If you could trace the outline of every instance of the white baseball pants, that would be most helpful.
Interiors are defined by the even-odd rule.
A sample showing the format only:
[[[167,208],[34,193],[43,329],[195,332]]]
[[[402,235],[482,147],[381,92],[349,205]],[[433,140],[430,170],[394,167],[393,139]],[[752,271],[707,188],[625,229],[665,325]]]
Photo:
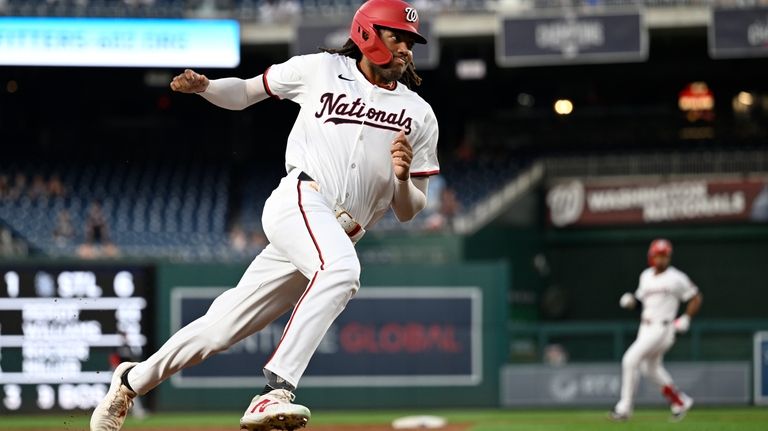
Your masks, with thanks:
[[[213,303],[205,315],[192,322],[171,336],[158,351],[132,369],[128,375],[129,383],[137,393],[144,394],[180,370],[198,363],[258,331],[293,307],[293,311],[277,347],[264,368],[281,377],[296,387],[317,347],[333,322],[359,288],[360,265],[352,242],[337,221],[332,204],[320,194],[312,183],[298,180],[298,169],[284,177],[266,202],[262,218],[264,231],[270,243],[249,266],[237,286],[222,293]]]
[[[624,354],[622,362],[622,376],[621,397],[614,410],[621,414],[631,414],[634,406],[634,397],[639,378],[641,373],[651,378],[654,382],[663,387],[672,384],[672,378],[663,365],[663,356],[673,344],[675,339],[674,327],[671,322],[666,323],[660,322],[649,322],[643,321],[640,326],[637,338]]]

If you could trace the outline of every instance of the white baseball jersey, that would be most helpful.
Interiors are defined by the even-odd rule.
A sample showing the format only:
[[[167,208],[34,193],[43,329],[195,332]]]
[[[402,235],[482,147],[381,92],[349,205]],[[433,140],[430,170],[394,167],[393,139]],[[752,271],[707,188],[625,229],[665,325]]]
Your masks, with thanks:
[[[437,121],[432,109],[420,96],[399,82],[392,90],[372,85],[358,68],[356,60],[342,55],[319,53],[294,57],[281,64],[273,65],[263,74],[264,86],[270,96],[292,100],[302,106],[288,138],[286,153],[286,170],[301,169],[320,184],[321,192],[326,198],[343,206],[362,226],[368,226],[389,209],[394,191],[394,178],[390,150],[391,144],[398,132],[403,130],[414,150],[410,171],[412,177],[433,175],[440,172],[436,152],[438,133]]]
[[[692,282],[687,275],[673,266],[669,266],[666,270],[658,275],[653,267],[645,269],[640,275],[638,287],[634,296],[643,303],[642,318],[654,321],[671,321],[676,317],[680,303],[688,301],[698,293],[698,289]]]
[[[206,314],[178,331],[155,353],[132,369],[128,377],[130,385],[140,394],[144,394],[183,368],[197,363],[264,327],[293,307],[292,313],[272,356],[264,366],[268,376],[277,376],[296,388],[315,351],[333,322],[360,287],[360,265],[354,245],[337,219],[333,203],[342,204],[358,223],[367,226],[390,208],[394,193],[395,181],[390,149],[396,135],[403,130],[413,148],[411,176],[425,176],[439,173],[436,155],[437,123],[431,107],[416,94],[400,84],[389,90],[372,85],[357,68],[356,61],[345,56],[323,53],[296,57],[270,68],[263,76],[264,89],[272,96],[290,99],[302,107],[288,139],[286,154],[287,174],[265,202],[261,223],[270,243],[253,261],[235,288],[227,290],[215,300]],[[299,178],[300,170],[311,176],[320,186],[319,190],[310,182]]]

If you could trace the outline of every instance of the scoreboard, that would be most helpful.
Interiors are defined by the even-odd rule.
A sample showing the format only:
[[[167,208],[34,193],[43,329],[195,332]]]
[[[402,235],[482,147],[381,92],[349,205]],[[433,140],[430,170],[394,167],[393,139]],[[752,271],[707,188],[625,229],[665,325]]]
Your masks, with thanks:
[[[95,263],[53,264],[38,265],[30,264],[11,265],[0,263],[0,412],[17,412],[32,413],[44,411],[87,410],[94,408],[107,392],[111,377],[109,356],[120,348],[138,351],[147,350],[150,303],[147,296],[153,292],[153,271],[150,266],[112,265]]]

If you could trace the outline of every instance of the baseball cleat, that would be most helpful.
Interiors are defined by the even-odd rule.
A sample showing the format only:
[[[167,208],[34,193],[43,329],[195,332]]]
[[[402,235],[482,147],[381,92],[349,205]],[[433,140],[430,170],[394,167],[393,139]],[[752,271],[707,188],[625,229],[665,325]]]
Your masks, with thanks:
[[[240,429],[251,431],[262,431],[279,430],[292,431],[306,426],[311,416],[309,409],[304,406],[292,403],[296,396],[291,392],[283,389],[275,389],[268,393],[254,397],[244,415],[240,420]]]
[[[684,393],[680,392],[679,396],[683,404],[681,405],[672,405],[671,408],[672,413],[670,419],[671,421],[676,422],[681,421],[686,415],[693,405],[695,401],[691,397]]]
[[[609,414],[609,419],[614,422],[624,422],[628,421],[630,417],[629,415],[624,413],[620,413],[614,410],[612,410]]]
[[[117,431],[121,429],[127,415],[128,411],[133,405],[133,400],[137,394],[122,384],[122,375],[135,366],[138,363],[130,362],[122,362],[114,371],[109,389],[104,398],[95,409],[91,417],[90,426],[90,431]]]

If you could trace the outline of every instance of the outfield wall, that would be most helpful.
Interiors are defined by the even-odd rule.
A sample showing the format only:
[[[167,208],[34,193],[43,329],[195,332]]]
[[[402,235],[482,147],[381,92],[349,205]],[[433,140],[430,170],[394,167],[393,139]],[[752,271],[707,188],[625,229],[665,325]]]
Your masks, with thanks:
[[[566,407],[611,406],[620,399],[621,381],[621,363],[584,363],[559,366],[537,365],[507,365],[502,369],[501,404],[506,407]],[[748,405],[751,401],[752,377],[750,362],[677,362],[665,366],[673,377],[676,386],[694,398],[697,405]],[[637,388],[635,405],[667,405],[666,401],[662,395],[659,387],[647,378],[642,378]]]
[[[506,330],[507,314],[506,295],[510,274],[508,266],[502,263],[473,263],[449,265],[364,265],[360,291],[332,327],[312,360],[297,392],[303,402],[318,408],[385,408],[408,407],[498,406],[499,370],[507,355]],[[161,410],[210,410],[242,408],[264,385],[261,369],[280,337],[285,317],[254,336],[190,369],[182,372],[153,392],[154,408]],[[240,265],[161,265],[158,269],[157,309],[156,334],[162,340],[179,327],[203,313],[212,299],[224,289],[235,284],[245,267]]]

